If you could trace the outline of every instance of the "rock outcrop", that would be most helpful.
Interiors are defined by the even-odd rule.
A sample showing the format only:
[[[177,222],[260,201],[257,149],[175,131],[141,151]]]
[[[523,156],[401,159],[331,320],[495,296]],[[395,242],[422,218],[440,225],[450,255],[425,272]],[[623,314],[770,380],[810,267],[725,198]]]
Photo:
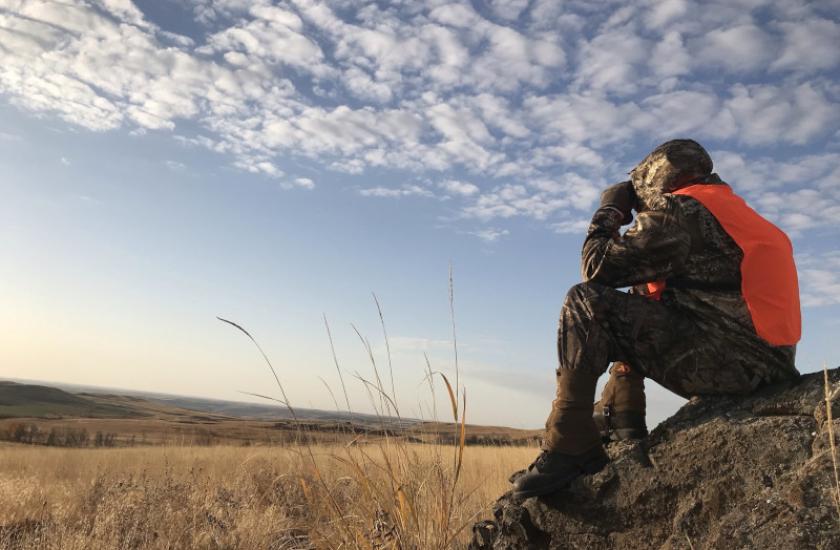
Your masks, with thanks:
[[[598,474],[578,479],[568,489],[549,496],[516,501],[509,493],[497,500],[493,520],[474,525],[471,550],[547,548],[570,549],[807,549],[840,550],[840,511],[835,500],[837,492],[830,449],[822,372],[804,376],[795,383],[769,387],[747,398],[695,398],[641,441],[614,443],[607,448],[613,461]],[[832,405],[834,440],[840,442],[840,395]],[[829,371],[831,388],[840,388],[840,368]]]

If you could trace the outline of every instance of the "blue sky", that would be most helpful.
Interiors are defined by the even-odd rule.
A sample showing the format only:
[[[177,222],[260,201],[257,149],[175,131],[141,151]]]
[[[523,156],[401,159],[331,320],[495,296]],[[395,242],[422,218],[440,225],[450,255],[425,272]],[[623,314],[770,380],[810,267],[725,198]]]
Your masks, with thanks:
[[[542,424],[552,396],[556,321],[566,290],[579,280],[579,247],[601,188],[620,179],[656,144],[674,137],[695,137],[711,151],[718,173],[793,239],[800,271],[805,328],[797,362],[804,373],[840,361],[837,338],[840,308],[840,108],[840,5],[837,1],[639,2],[474,1],[470,2],[245,1],[137,2],[119,0],[51,2],[0,0],[0,243],[0,287],[8,305],[0,310],[0,375],[239,399],[237,391],[272,392],[271,379],[248,342],[214,319],[218,314],[245,324],[270,352],[297,406],[333,407],[321,378],[337,390],[337,378],[321,316],[330,320],[342,369],[373,376],[351,322],[370,340],[381,368],[386,362],[372,291],[383,304],[404,413],[428,415],[429,394],[422,386],[425,351],[436,369],[452,374],[447,271],[454,265],[459,350],[471,421],[532,427]],[[648,395],[653,422],[672,412],[680,401],[651,384]],[[363,387],[351,383],[351,399],[358,410],[371,410]]]

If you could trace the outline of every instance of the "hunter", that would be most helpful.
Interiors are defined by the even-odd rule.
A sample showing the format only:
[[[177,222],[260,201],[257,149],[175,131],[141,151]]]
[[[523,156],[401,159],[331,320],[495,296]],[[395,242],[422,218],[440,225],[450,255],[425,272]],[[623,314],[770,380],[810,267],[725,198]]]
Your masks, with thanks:
[[[557,342],[560,367],[556,371],[557,393],[548,419],[541,455],[514,482],[514,494],[521,498],[551,493],[566,486],[575,478],[601,470],[609,461],[602,444],[602,435],[611,431],[614,438],[646,436],[644,378],[650,378],[682,397],[725,394],[748,394],[765,385],[798,378],[794,360],[801,329],[798,283],[791,242],[782,231],[755,212],[715,173],[708,152],[694,140],[678,139],[661,144],[630,172],[630,180],[607,187],[593,217],[582,248],[582,283],[571,287],[561,311]],[[598,379],[614,363],[600,402],[593,404]],[[633,225],[621,236],[619,229],[632,221]],[[630,294],[617,289],[632,286]]]

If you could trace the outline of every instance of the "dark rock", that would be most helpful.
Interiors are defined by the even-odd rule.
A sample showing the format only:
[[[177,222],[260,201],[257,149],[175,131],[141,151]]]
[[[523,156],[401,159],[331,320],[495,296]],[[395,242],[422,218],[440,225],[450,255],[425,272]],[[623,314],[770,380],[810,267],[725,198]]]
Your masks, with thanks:
[[[840,519],[833,495],[836,490],[828,433],[822,372],[804,376],[794,383],[767,387],[749,397],[695,398],[657,427],[645,441],[612,443],[607,449],[613,461],[598,474],[578,479],[568,489],[549,496],[518,501],[508,492],[494,506],[494,519],[474,525],[471,550],[552,548],[563,549],[803,549],[840,550]],[[834,438],[840,441],[840,395],[832,405]],[[832,389],[840,387],[840,368],[829,371]]]

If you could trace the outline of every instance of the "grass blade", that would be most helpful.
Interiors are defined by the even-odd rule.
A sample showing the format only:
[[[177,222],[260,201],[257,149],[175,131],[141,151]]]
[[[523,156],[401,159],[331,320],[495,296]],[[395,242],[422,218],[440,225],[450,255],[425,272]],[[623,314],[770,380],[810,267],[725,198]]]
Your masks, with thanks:
[[[458,419],[458,407],[454,391],[447,377],[442,372],[438,372],[443,379],[445,383],[449,396],[450,402],[452,409],[454,421],[457,423]]]
[[[391,351],[385,323],[384,321],[384,317],[380,303],[375,293],[372,293],[373,298],[376,305],[383,333],[384,340],[386,348],[386,352],[388,361],[389,372],[391,387],[391,395],[394,401],[397,402],[397,397],[395,389],[394,377],[393,372]]]
[[[284,388],[270,360],[255,338],[244,328],[240,325],[234,322],[217,316],[217,319],[236,328],[248,337],[257,348],[271,371],[283,397],[284,403],[294,418],[297,420],[297,416],[287,396]]]
[[[342,388],[344,395],[348,413],[350,413],[352,418],[352,411],[346,386],[339,364],[336,352],[335,351],[334,342],[326,315],[324,313],[323,317],[332,355]]]

